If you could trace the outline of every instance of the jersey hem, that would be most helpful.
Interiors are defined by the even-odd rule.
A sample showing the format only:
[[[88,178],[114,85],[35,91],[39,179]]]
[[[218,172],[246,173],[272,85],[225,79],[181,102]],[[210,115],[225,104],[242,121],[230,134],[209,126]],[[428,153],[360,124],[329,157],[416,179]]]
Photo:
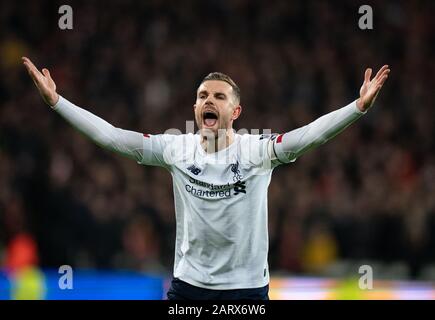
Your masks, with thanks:
[[[227,285],[207,285],[203,283],[199,282],[196,281],[190,278],[187,278],[183,276],[178,276],[177,278],[191,285],[205,289],[214,290],[224,290],[245,289],[251,289],[260,288],[265,286],[269,284],[269,280],[267,278],[266,281],[255,283],[238,283]]]

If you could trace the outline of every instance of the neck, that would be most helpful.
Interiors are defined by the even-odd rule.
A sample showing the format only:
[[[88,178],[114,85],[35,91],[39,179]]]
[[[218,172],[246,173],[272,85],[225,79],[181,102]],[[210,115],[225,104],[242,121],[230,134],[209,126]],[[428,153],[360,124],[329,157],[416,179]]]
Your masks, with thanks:
[[[234,137],[235,137],[233,129],[227,129],[229,130],[225,130],[222,134],[219,129],[219,133],[216,137],[213,133],[213,135],[209,135],[202,133],[201,134],[201,145],[206,152],[209,153],[219,152],[219,151],[224,149],[231,145],[234,141]]]

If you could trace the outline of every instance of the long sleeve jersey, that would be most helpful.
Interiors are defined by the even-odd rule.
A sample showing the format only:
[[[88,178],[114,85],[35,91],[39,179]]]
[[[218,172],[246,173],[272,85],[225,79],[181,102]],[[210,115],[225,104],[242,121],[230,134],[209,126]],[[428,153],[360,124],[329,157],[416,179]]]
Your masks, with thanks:
[[[198,287],[213,289],[237,289],[262,287],[269,283],[268,256],[268,211],[267,194],[273,170],[277,165],[293,162],[305,152],[328,141],[364,114],[357,107],[355,101],[321,117],[306,126],[281,134],[264,135],[236,134],[233,142],[226,148],[214,153],[206,153],[201,144],[201,135],[192,133],[176,135],[164,134],[153,135],[119,129],[93,114],[77,106],[60,96],[59,101],[53,108],[73,126],[100,146],[133,159],[139,164],[157,166],[167,169],[172,174],[176,221],[176,243],[173,276]]]

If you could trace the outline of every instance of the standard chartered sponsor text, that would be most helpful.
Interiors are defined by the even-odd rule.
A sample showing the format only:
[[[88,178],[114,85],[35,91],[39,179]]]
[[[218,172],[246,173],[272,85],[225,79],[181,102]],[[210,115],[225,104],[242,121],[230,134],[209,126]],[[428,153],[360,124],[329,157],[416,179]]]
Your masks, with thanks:
[[[190,183],[194,184],[194,185],[186,184],[185,187],[186,191],[196,196],[202,197],[213,198],[227,198],[231,196],[231,186],[229,183],[222,185],[217,185],[200,181],[190,177],[189,180]],[[195,185],[202,187],[209,189],[209,190],[200,189],[195,187]]]

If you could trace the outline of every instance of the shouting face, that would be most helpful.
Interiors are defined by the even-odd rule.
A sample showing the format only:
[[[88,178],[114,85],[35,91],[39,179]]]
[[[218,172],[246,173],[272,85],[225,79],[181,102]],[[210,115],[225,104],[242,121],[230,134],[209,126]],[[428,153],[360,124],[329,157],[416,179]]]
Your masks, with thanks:
[[[196,102],[194,106],[195,118],[197,124],[202,133],[206,131],[213,134],[216,138],[221,132],[232,129],[233,121],[237,119],[241,112],[241,107],[237,98],[234,93],[231,85],[225,81],[215,80],[207,80],[201,84],[197,91]]]

